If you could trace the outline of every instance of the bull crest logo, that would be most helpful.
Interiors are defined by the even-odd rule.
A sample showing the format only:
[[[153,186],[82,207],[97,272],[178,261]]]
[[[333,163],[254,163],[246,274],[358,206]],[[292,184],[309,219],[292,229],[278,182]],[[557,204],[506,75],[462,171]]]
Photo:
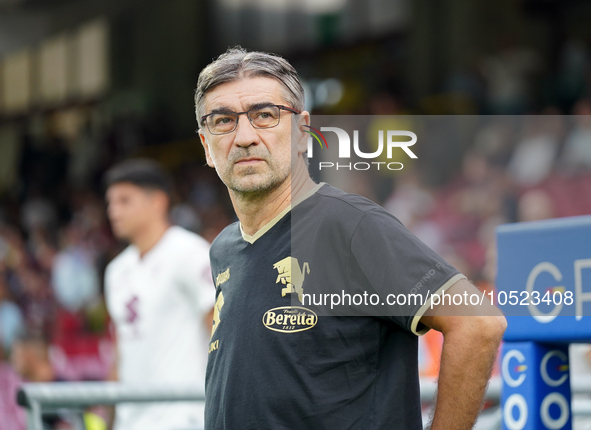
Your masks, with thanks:
[[[214,333],[218,327],[221,320],[220,317],[220,313],[222,308],[224,304],[224,299],[223,294],[220,290],[220,292],[214,306],[213,319],[212,325],[211,336],[212,338]]]
[[[307,262],[303,263],[303,267],[301,269],[297,259],[298,258],[291,257],[287,257],[273,265],[273,268],[279,272],[276,283],[280,282],[286,286],[281,290],[283,298],[286,294],[297,293],[300,301],[302,303],[303,288],[302,286],[304,281],[305,275],[310,273],[309,265]]]

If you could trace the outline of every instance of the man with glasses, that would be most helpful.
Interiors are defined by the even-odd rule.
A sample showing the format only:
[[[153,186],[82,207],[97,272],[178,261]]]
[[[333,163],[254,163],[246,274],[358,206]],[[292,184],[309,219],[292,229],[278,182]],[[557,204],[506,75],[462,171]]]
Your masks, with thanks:
[[[306,163],[307,135],[300,129],[310,125],[310,115],[304,109],[303,89],[295,69],[282,57],[233,47],[206,67],[200,74],[195,97],[199,133],[208,162],[227,187],[239,221],[227,227],[215,240],[209,252],[216,295],[206,380],[206,429],[422,429],[417,362],[417,336],[433,328],[445,335],[436,408],[431,429],[468,429],[475,423],[506,320],[490,302],[478,308],[436,306],[434,314],[427,312],[428,305],[410,307],[404,315],[384,316],[319,316],[302,303],[302,293],[329,284],[350,291],[408,294],[422,280],[418,295],[480,293],[465,277],[417,239],[392,216],[372,201],[311,180]]]

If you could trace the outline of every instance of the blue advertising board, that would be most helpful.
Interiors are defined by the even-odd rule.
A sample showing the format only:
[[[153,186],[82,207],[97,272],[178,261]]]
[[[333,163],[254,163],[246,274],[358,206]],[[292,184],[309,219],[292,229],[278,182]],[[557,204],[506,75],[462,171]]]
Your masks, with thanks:
[[[568,345],[551,345],[532,342],[506,342],[503,346],[501,365],[501,373],[503,380],[503,388],[501,397],[503,430],[521,430],[560,429],[564,430],[572,428],[572,420],[570,404],[571,398],[568,355]]]
[[[591,342],[591,216],[576,217],[503,225],[497,228],[498,265],[497,282],[497,303],[508,319],[508,327],[504,337],[505,341],[534,341],[558,343]]]

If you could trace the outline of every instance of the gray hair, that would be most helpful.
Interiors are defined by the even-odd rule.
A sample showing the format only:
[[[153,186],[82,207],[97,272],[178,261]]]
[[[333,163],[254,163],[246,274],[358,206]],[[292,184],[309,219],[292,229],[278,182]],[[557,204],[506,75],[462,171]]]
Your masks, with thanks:
[[[303,87],[296,71],[288,61],[278,55],[255,51],[250,52],[239,46],[230,48],[202,70],[199,76],[195,96],[195,106],[197,121],[201,127],[201,118],[205,115],[204,108],[204,99],[207,92],[220,84],[231,82],[247,77],[265,76],[277,79],[283,86],[283,95],[286,102],[295,110],[303,111],[305,100]]]

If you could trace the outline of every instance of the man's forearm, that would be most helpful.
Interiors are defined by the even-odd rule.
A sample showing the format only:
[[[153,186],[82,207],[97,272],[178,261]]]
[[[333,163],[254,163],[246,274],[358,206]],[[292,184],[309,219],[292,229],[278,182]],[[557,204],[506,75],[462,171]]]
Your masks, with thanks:
[[[483,399],[493,366],[504,329],[501,322],[495,321],[494,316],[490,321],[494,324],[498,323],[501,327],[493,331],[478,317],[466,317],[466,324],[460,329],[445,334],[441,362],[435,410],[431,430],[466,430],[472,428],[482,407]],[[481,322],[473,325],[469,322],[473,319]],[[484,330],[477,329],[480,325]]]

